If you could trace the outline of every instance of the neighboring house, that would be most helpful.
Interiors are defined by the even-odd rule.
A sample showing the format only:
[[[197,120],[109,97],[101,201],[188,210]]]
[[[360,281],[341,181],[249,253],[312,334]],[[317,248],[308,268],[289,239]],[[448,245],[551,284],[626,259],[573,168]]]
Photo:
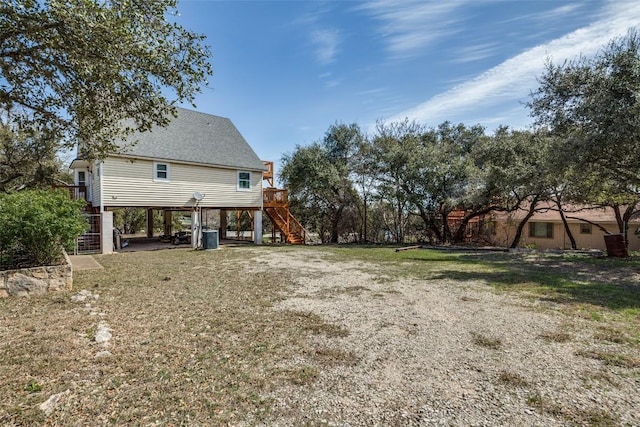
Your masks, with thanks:
[[[571,218],[567,220],[578,249],[597,249],[606,250],[604,237],[605,233],[598,227],[592,224],[597,224],[603,227],[610,233],[620,233],[612,208],[592,208],[573,206],[567,206],[565,215],[580,218],[590,222],[586,222]],[[519,246],[540,249],[571,249],[571,242],[566,232],[559,212],[550,204],[540,204],[540,208],[527,223],[523,230]],[[527,213],[524,208],[511,213],[496,212],[484,217],[484,230],[483,237],[490,244],[506,247],[510,245],[515,235],[517,227]],[[631,221],[628,232],[629,250],[640,250],[640,238],[636,233],[640,225],[640,220],[636,219]]]
[[[102,221],[103,253],[112,252],[111,243],[113,228],[109,213],[113,208],[134,207],[165,211],[182,210],[216,209],[221,211],[221,222],[226,222],[226,210],[250,211],[255,224],[254,241],[261,242],[262,179],[265,166],[229,119],[185,109],[178,108],[177,116],[165,127],[155,127],[149,132],[137,134],[118,144],[122,150],[99,161],[90,161],[80,158],[73,161],[70,167],[74,171],[75,185],[85,189],[86,197],[94,213],[106,214]]]

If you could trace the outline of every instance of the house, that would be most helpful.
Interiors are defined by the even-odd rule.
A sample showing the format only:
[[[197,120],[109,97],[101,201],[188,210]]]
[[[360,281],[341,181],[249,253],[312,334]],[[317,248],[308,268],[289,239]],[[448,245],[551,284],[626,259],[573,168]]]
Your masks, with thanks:
[[[578,249],[595,249],[606,250],[604,237],[606,233],[601,228],[606,229],[608,233],[619,233],[619,228],[612,208],[581,206],[574,205],[564,207],[565,214],[570,231],[575,240]],[[538,209],[528,221],[523,230],[519,246],[540,249],[571,249],[571,241],[566,231],[559,212],[555,206],[549,202],[540,204]],[[511,213],[501,212],[495,212],[490,215],[485,216],[483,238],[487,243],[497,246],[508,247],[514,238],[518,224],[525,218],[528,210],[528,205]],[[640,250],[640,237],[636,233],[640,228],[640,219],[633,219],[630,223],[628,234],[628,250]]]
[[[170,221],[166,219],[172,210],[191,211],[193,223],[197,224],[202,212],[208,210],[220,211],[220,229],[226,230],[226,211],[248,212],[254,224],[254,240],[260,243],[262,239],[262,183],[265,166],[234,125],[229,119],[199,112],[178,108],[176,117],[165,127],[155,127],[149,132],[137,134],[126,140],[118,143],[120,150],[101,160],[74,159],[70,167],[73,171],[77,192],[86,198],[94,215],[101,215],[101,253],[113,252],[113,209],[125,207],[146,208],[150,225],[153,210],[161,210],[165,212],[165,229],[170,232]],[[152,234],[152,226],[147,226],[147,232]]]

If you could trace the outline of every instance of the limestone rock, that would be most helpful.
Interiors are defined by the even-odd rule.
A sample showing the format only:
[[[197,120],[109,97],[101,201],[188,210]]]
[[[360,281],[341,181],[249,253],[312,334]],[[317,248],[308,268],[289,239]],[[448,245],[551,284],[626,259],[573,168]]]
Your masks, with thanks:
[[[40,280],[20,273],[17,273],[7,278],[6,287],[8,294],[12,296],[28,296],[31,294],[43,294],[47,292],[48,283],[44,280]]]
[[[49,397],[46,401],[39,405],[39,409],[42,410],[48,417],[52,413],[55,408],[60,402],[62,398],[70,394],[72,392],[68,389],[63,392],[55,394]]]
[[[107,324],[102,322],[98,325],[98,327],[94,340],[98,343],[107,343],[112,337],[111,330]]]
[[[72,296],[71,299],[72,302],[84,302],[88,300],[90,301],[93,300],[95,301],[99,299],[99,295],[97,294],[92,294],[90,291],[86,290],[82,290],[77,294]]]

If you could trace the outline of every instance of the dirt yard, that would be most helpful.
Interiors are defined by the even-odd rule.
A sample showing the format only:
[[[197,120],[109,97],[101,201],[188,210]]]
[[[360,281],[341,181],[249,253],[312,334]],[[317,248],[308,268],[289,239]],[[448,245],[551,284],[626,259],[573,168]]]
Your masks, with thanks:
[[[584,356],[595,349],[634,352],[635,349],[617,349],[616,343],[598,339],[598,331],[607,330],[597,322],[568,316],[557,303],[494,292],[481,280],[453,280],[436,276],[424,281],[413,277],[400,278],[376,264],[358,261],[342,262],[326,259],[326,252],[260,254],[253,271],[287,268],[295,272],[296,288],[275,308],[313,312],[348,329],[350,335],[340,338],[316,337],[318,347],[328,346],[353,354],[358,362],[323,370],[315,383],[303,392],[291,387],[273,394],[279,408],[293,412],[287,424],[296,425],[302,413],[308,422],[334,422],[338,425],[576,425],[640,424],[640,367],[636,358],[634,368],[612,366]],[[629,271],[630,278],[637,281],[637,273]],[[547,262],[559,268],[562,264]]]
[[[281,425],[381,426],[482,425],[640,425],[640,297],[639,264],[546,255],[437,253],[429,251],[394,252],[390,249],[240,247],[208,252],[177,250],[96,257],[105,270],[78,273],[74,293],[15,301],[0,301],[0,363],[3,373],[0,394],[11,397],[0,402],[0,425]],[[57,395],[48,412],[39,405]],[[110,333],[107,342],[96,339],[99,331]],[[86,298],[80,302],[72,300],[82,289]]]

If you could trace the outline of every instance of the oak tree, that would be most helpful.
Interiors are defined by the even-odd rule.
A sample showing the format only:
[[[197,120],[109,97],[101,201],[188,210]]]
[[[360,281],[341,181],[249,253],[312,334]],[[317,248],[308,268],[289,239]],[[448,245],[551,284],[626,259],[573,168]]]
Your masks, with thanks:
[[[30,129],[45,133],[57,140],[60,146],[73,147],[79,140],[83,145],[82,150],[86,156],[102,156],[115,148],[114,140],[136,131],[147,131],[154,125],[166,125],[178,102],[191,102],[212,71],[208,59],[211,51],[204,43],[204,36],[191,32],[177,23],[175,17],[177,0],[6,0],[0,3],[0,109],[3,121],[22,130]]]

